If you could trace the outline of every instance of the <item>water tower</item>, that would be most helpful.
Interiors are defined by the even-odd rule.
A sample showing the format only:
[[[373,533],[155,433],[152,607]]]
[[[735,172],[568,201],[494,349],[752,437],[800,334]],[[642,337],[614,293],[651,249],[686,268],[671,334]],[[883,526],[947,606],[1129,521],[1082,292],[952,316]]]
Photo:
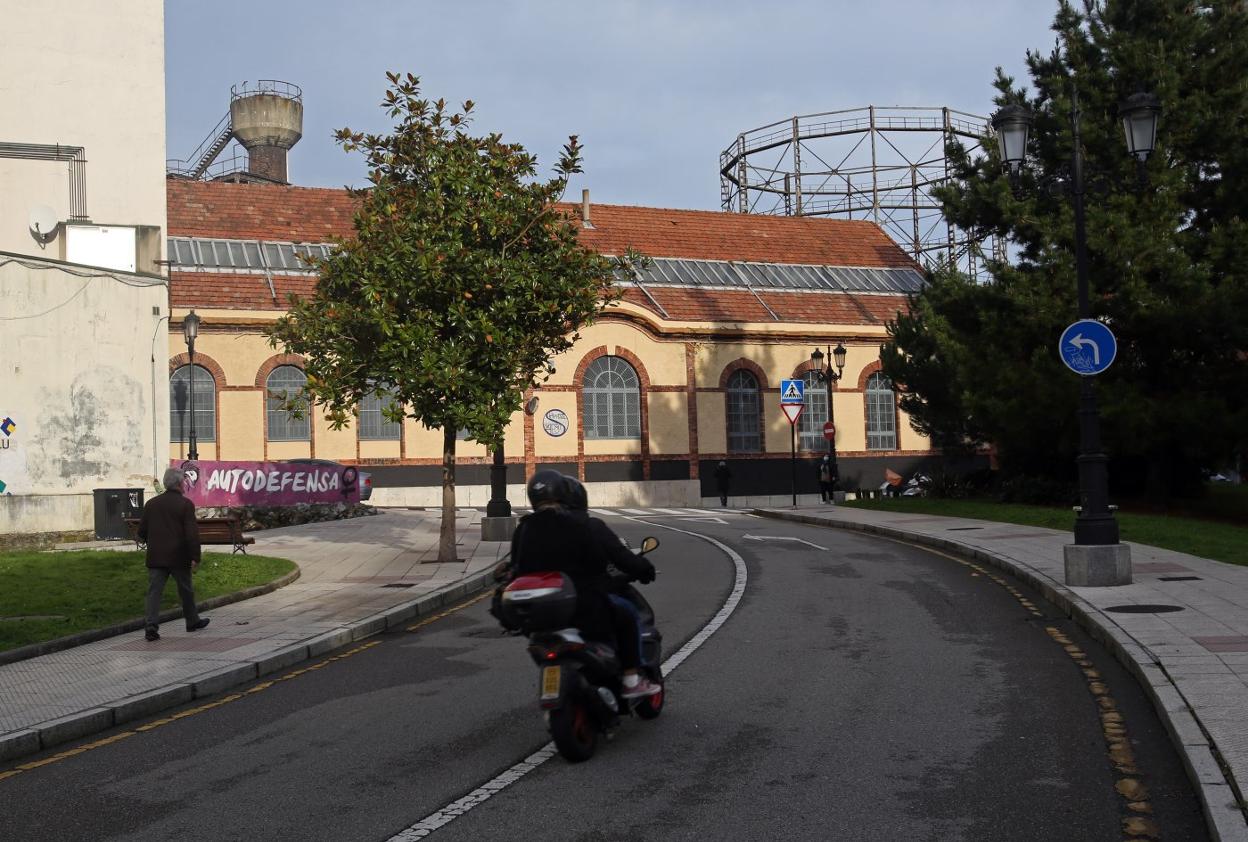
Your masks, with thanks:
[[[283,183],[287,182],[287,152],[302,136],[303,108],[300,89],[293,84],[272,80],[262,80],[250,88],[247,83],[231,87],[230,120],[235,138],[247,150],[250,174]]]
[[[231,86],[230,109],[188,159],[167,160],[168,175],[180,178],[279,183],[288,183],[287,152],[302,136],[303,107],[301,90],[297,85],[279,80],[261,80],[257,82]],[[221,155],[228,147],[232,154]],[[232,140],[239,145],[230,147]]]

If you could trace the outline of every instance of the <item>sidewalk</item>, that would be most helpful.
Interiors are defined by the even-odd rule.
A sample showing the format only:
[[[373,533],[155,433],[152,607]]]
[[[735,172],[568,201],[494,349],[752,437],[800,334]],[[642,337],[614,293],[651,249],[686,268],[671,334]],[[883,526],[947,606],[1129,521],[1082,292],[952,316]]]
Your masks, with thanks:
[[[460,509],[456,525],[460,562],[435,564],[441,512],[392,509],[373,516],[254,532],[254,553],[291,559],[302,571],[297,581],[272,593],[207,611],[213,623],[204,631],[186,634],[181,618],[161,625],[161,640],[149,644],[138,631],[0,667],[0,763],[79,738],[241,684],[426,614],[484,588],[497,561],[509,550],[506,543],[480,541],[480,512]],[[135,594],[136,611],[141,612],[143,594]]]
[[[1111,650],[1136,676],[1152,700],[1188,768],[1188,774],[1201,797],[1212,837],[1223,842],[1248,842],[1248,819],[1236,802],[1248,786],[1248,568],[1132,543],[1133,585],[1096,588],[1069,587],[1064,584],[1063,545],[1072,542],[1070,533],[1018,525],[914,514],[818,505],[754,510],[767,517],[863,531],[940,548],[1005,569],[1035,587]]]

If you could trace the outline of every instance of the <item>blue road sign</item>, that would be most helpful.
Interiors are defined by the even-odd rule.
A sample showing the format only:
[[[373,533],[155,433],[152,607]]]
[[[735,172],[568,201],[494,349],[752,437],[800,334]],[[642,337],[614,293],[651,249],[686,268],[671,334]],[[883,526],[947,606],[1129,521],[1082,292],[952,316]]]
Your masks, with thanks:
[[[791,380],[781,380],[781,404],[804,404],[804,381],[795,379]]]
[[[1059,342],[1059,353],[1064,363],[1072,370],[1081,375],[1094,375],[1105,371],[1116,357],[1116,340],[1110,329],[1100,322],[1093,320],[1080,320],[1067,327],[1063,333]]]

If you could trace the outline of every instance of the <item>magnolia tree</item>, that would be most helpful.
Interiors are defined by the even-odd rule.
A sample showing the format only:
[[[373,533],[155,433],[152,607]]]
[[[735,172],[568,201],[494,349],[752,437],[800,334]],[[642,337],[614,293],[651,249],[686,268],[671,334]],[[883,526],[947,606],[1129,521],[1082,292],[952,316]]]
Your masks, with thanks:
[[[349,423],[363,397],[378,393],[388,396],[387,418],[394,422],[406,416],[443,432],[442,516],[438,561],[455,560],[455,454],[457,430],[493,449],[501,445],[505,427],[551,356],[568,349],[604,306],[615,298],[612,275],[636,257],[605,258],[577,242],[577,228],[557,206],[571,174],[581,172],[581,147],[572,135],[548,181],[536,179],[536,159],[519,145],[505,143],[497,133],[474,137],[468,130],[473,102],[456,111],[422,97],[417,76],[391,73],[382,107],[396,123],[391,134],[377,135],[342,129],[335,136],[345,151],[365,155],[370,187],[354,192],[359,201],[354,236],[339,243],[327,259],[313,261],[320,276],[312,297],[292,300],[289,312],[270,329],[271,344],[306,358],[307,400],[320,406],[336,430]]]

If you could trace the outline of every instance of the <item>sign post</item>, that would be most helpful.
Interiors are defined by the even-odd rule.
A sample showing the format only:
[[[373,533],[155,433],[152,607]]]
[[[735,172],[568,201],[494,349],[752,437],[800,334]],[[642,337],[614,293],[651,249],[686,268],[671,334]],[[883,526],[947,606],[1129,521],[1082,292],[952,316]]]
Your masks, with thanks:
[[[799,379],[781,379],[781,408],[790,421],[791,429],[791,475],[792,505],[796,508],[796,423],[804,408],[804,381]]]

